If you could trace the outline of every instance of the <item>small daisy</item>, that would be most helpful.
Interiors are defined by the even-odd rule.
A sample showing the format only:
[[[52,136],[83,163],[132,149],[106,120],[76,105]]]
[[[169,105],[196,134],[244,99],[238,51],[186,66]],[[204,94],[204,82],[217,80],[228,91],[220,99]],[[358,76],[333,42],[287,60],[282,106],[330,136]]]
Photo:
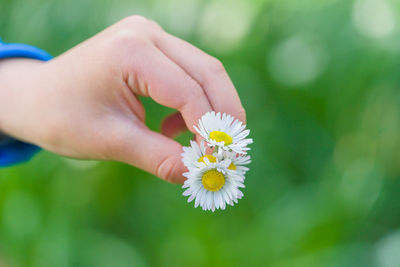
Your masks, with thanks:
[[[198,127],[194,126],[196,130],[206,141],[210,147],[220,147],[227,151],[233,151],[240,154],[246,154],[249,149],[247,145],[253,142],[251,138],[246,138],[249,134],[251,130],[245,130],[246,126],[242,124],[243,123],[235,119],[231,116],[226,114],[216,113],[214,111],[208,112],[204,115],[203,115],[199,121]]]
[[[187,188],[182,195],[189,196],[188,202],[195,200],[195,207],[201,206],[203,210],[225,209],[227,203],[233,206],[234,202],[237,203],[238,199],[243,198],[243,193],[238,189],[244,187],[243,182],[243,177],[239,175],[236,171],[228,169],[231,163],[231,160],[224,160],[221,162],[210,162],[208,158],[204,158],[204,162],[197,164],[197,168],[191,168],[188,172],[183,174],[187,179],[182,188]]]
[[[214,163],[218,160],[217,159],[214,155],[210,155],[206,154],[206,148],[203,141],[200,142],[200,145],[196,142],[192,140],[190,142],[191,146],[189,147],[183,147],[183,153],[181,154],[184,165],[189,169],[197,167],[198,163],[200,162],[204,162],[204,158],[207,158],[210,162]]]
[[[243,166],[251,163],[250,156],[248,155],[241,155],[234,152],[228,152],[224,151],[223,153],[218,153],[218,160],[229,159],[231,160],[231,164],[229,165],[228,169],[237,171],[240,175],[244,176],[249,169],[250,168]]]

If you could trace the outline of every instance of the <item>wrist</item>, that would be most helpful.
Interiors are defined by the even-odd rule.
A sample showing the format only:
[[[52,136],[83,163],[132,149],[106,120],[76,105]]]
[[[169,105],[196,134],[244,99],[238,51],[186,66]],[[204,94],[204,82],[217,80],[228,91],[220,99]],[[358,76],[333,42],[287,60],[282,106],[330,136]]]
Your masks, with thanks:
[[[39,85],[37,81],[40,76],[38,71],[44,62],[38,60],[21,58],[8,59],[0,60],[0,132],[7,134],[7,135],[24,141],[31,142],[33,137],[30,133],[31,117],[35,110],[32,108],[37,100]]]

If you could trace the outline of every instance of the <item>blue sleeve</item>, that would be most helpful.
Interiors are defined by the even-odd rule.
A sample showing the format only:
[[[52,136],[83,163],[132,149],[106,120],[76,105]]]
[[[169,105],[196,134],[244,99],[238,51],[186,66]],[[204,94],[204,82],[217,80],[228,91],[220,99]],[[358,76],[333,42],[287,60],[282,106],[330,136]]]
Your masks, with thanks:
[[[9,166],[28,161],[30,159],[41,149],[34,145],[23,142],[6,136],[0,133],[0,168],[3,167]],[[28,58],[46,61],[50,60],[52,58],[50,54],[42,50],[32,46],[24,44],[3,43],[0,38],[0,59],[11,58]]]

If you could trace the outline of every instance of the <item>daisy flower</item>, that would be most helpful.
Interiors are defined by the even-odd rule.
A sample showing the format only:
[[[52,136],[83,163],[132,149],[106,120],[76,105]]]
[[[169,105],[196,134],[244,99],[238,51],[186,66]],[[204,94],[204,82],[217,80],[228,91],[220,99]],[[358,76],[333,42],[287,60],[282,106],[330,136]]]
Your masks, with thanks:
[[[183,174],[187,179],[182,188],[187,188],[182,195],[189,196],[188,202],[195,200],[194,206],[196,207],[201,206],[203,210],[225,209],[227,203],[233,206],[234,202],[237,203],[238,199],[243,198],[243,193],[238,189],[244,187],[243,183],[244,179],[236,171],[228,169],[228,168],[232,162],[228,159],[220,162],[210,162],[208,158],[204,158],[204,162],[197,164],[198,168],[193,168],[188,172]]]
[[[204,115],[203,115],[199,121],[198,127],[194,126],[196,130],[206,141],[210,147],[219,147],[227,151],[233,151],[240,154],[246,154],[249,149],[247,145],[253,142],[251,138],[246,138],[249,134],[251,130],[245,130],[246,126],[241,123],[238,119],[234,120],[234,117],[226,114],[216,113],[214,111],[208,112]]]
[[[194,141],[190,141],[190,147],[183,147],[182,160],[189,171],[183,174],[187,179],[184,183],[183,188],[186,189],[182,195],[188,196],[188,202],[194,201],[194,207],[200,206],[204,210],[225,209],[227,204],[232,205],[242,198],[243,194],[239,189],[244,187],[245,174],[249,170],[245,165],[251,162],[250,157],[246,152],[250,149],[246,146],[254,141],[248,137],[250,131],[245,129],[245,126],[240,121],[236,120],[230,115],[212,112],[207,112],[199,121],[198,126],[193,126],[196,130],[203,138],[211,149],[207,148],[203,141],[199,144]]]
[[[214,155],[206,154],[206,148],[203,141],[200,142],[200,145],[196,142],[192,140],[190,142],[191,146],[189,147],[183,147],[183,153],[181,154],[183,163],[188,169],[195,168],[196,168],[199,162],[204,162],[204,158],[207,158],[210,162],[214,163],[218,160],[217,159]]]
[[[245,173],[249,170],[249,168],[244,166],[252,162],[249,155],[241,155],[234,152],[228,152],[224,151],[223,153],[218,153],[218,160],[229,159],[231,160],[231,164],[228,167],[228,169],[237,171],[240,176],[241,174],[244,178]]]

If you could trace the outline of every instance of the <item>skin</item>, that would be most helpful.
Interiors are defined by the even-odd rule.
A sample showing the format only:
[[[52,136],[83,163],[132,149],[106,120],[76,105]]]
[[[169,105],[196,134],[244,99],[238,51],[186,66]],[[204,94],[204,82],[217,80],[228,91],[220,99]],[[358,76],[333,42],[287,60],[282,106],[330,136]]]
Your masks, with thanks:
[[[169,182],[182,183],[185,179],[181,174],[186,171],[181,161],[182,146],[171,138],[187,128],[194,133],[193,127],[204,113],[212,110],[226,112],[245,122],[245,113],[235,88],[221,62],[188,43],[167,33],[156,23],[140,16],[129,16],[50,61],[44,62],[27,59],[9,59],[0,61],[0,131],[14,137],[37,145],[45,149],[64,156],[82,159],[113,160],[124,162],[145,170]],[[145,124],[145,111],[137,96],[151,97],[158,104],[176,109],[178,112],[166,118],[163,122],[160,133],[149,130]]]

